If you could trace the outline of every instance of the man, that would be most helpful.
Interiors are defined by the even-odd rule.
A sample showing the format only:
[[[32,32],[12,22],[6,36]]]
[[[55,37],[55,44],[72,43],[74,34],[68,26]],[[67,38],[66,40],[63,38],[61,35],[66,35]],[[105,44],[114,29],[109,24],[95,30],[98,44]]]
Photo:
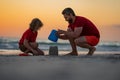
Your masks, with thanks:
[[[78,46],[84,48],[89,49],[89,51],[87,55],[92,55],[96,49],[94,46],[96,46],[98,44],[100,37],[100,35],[98,29],[96,27],[91,21],[84,17],[80,16],[76,16],[74,12],[71,8],[65,8],[62,12],[63,15],[66,21],[69,23],[67,31],[62,30],[58,29],[58,37],[61,39],[65,40],[69,40],[70,43],[72,48],[72,52],[69,53],[69,55],[78,55],[77,49],[76,46]]]

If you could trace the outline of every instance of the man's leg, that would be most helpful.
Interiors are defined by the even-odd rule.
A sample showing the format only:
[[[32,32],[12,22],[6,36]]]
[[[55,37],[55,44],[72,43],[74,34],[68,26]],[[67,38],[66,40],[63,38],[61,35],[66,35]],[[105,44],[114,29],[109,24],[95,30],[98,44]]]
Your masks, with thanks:
[[[88,44],[86,39],[85,36],[82,36],[82,37],[75,39],[75,41],[76,45],[80,46],[80,47],[89,49],[89,51],[87,55],[92,55],[96,49],[95,47]]]
[[[72,48],[72,52],[68,54],[74,55],[78,55],[77,50],[76,43],[75,45],[74,39],[69,39],[70,44]]]
[[[72,52],[71,52],[67,55],[71,54],[69,55],[78,55],[75,42],[74,43],[74,39],[70,38],[69,38],[65,35],[61,35],[63,36],[59,36],[59,38],[65,40],[69,40],[70,44],[72,48]]]

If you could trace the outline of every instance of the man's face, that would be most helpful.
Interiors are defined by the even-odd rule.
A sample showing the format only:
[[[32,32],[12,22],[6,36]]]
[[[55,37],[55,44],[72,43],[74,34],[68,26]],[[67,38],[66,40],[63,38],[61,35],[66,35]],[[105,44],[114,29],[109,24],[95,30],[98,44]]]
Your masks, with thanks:
[[[72,23],[72,19],[71,15],[67,15],[65,14],[63,15],[65,19],[65,20],[69,22],[70,23]]]

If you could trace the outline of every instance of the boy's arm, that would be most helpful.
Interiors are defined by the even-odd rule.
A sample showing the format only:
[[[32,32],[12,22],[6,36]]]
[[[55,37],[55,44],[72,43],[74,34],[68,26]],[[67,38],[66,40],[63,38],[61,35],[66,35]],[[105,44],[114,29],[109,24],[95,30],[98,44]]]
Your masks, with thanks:
[[[24,45],[28,50],[33,51],[34,51],[34,50],[30,45],[27,39],[25,39],[23,45],[24,43]]]

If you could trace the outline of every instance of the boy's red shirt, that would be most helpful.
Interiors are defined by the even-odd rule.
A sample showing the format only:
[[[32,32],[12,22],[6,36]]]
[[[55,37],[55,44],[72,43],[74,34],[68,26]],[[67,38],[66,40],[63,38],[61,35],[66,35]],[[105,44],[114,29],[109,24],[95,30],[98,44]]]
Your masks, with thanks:
[[[36,32],[33,32],[30,28],[26,30],[23,34],[19,42],[19,45],[22,45],[25,39],[27,39],[29,43],[30,42],[36,42],[37,34],[38,34],[36,30]]]

